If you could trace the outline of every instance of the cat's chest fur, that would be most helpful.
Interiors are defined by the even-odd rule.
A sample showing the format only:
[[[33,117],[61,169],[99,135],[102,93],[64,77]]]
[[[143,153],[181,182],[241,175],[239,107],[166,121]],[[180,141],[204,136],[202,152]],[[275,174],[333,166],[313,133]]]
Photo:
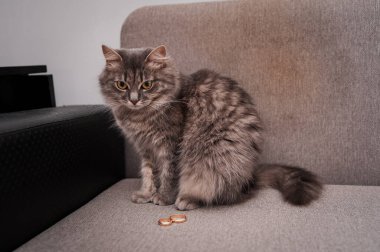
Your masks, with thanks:
[[[180,133],[182,130],[183,116],[181,106],[172,106],[169,108],[164,109],[158,113],[157,112],[143,111],[132,113],[126,110],[118,111],[114,112],[117,123],[122,130],[124,134],[130,141],[135,143],[140,148],[153,151],[163,147],[170,148],[178,144]]]

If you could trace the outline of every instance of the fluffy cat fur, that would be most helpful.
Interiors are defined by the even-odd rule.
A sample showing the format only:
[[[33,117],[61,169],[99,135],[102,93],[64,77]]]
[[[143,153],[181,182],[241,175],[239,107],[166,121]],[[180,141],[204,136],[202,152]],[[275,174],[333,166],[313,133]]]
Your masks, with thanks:
[[[103,46],[103,51],[106,61],[106,66],[99,78],[102,93],[107,105],[111,108],[117,123],[125,135],[134,145],[142,160],[141,168],[142,184],[141,189],[132,195],[132,201],[136,203],[152,202],[158,205],[167,205],[175,203],[178,210],[191,210],[202,205],[229,204],[243,199],[251,189],[270,186],[279,190],[287,202],[297,205],[306,205],[319,197],[322,186],[315,175],[301,168],[276,165],[258,165],[257,161],[260,149],[262,126],[251,98],[234,80],[209,70],[201,70],[188,76],[181,74],[176,68],[174,62],[167,54],[165,47],[116,50]]]

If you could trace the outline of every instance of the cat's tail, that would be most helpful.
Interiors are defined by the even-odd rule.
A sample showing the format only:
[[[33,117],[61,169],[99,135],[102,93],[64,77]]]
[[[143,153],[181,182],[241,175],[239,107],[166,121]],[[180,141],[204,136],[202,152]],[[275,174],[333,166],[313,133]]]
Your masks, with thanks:
[[[255,179],[254,183],[256,188],[269,187],[273,187],[281,192],[284,200],[294,205],[307,205],[314,200],[318,199],[322,191],[323,187],[321,183],[316,175],[304,169],[295,167],[276,165],[259,165],[255,170]]]

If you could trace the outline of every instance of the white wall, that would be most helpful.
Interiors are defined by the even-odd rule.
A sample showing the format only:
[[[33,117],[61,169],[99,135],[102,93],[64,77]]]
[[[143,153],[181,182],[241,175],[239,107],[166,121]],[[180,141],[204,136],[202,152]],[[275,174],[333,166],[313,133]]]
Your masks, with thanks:
[[[57,106],[79,104],[98,104],[103,102],[98,89],[97,77],[103,67],[103,57],[101,51],[101,44],[105,44],[115,48],[119,47],[119,41],[121,25],[125,19],[133,10],[146,5],[192,2],[200,2],[206,0],[139,0],[62,0],[0,0],[0,66],[35,65],[41,64],[48,66],[48,72],[53,74]]]

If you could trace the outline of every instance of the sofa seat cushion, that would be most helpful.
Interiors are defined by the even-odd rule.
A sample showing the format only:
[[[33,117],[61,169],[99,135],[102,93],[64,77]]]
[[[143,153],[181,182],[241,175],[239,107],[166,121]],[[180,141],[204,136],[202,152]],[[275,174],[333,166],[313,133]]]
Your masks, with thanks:
[[[199,209],[187,212],[188,222],[181,224],[174,224],[168,227],[162,227],[157,224],[158,219],[180,212],[173,206],[158,206],[151,204],[135,204],[130,201],[131,193],[139,188],[140,181],[136,179],[124,179],[103,192],[87,204],[20,247],[17,251],[380,251],[380,187],[366,186],[327,185],[320,200],[307,207],[295,207],[283,202],[279,193],[271,189],[262,190],[253,198],[240,204]]]

